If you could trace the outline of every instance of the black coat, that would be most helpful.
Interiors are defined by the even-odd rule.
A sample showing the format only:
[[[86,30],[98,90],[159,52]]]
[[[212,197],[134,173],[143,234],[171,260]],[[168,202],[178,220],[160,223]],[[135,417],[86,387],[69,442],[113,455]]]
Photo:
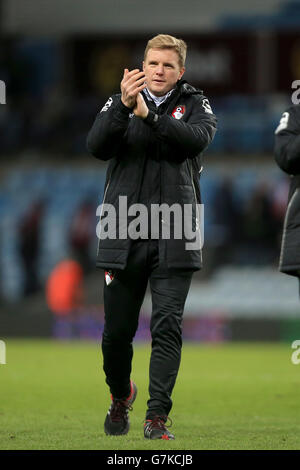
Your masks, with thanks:
[[[300,276],[300,105],[293,105],[284,112],[280,122],[275,132],[275,159],[281,169],[290,175],[291,181],[287,208],[284,223],[281,249],[279,267],[280,271],[291,275]]]
[[[145,120],[135,117],[130,109],[123,105],[120,94],[112,96],[98,114],[87,139],[87,148],[98,159],[110,161],[107,172],[104,196],[104,202],[118,207],[119,196],[127,196],[128,207],[132,204],[140,202],[141,187],[145,177],[144,172],[147,167],[147,172],[151,171],[151,161],[159,162],[160,196],[160,203],[174,204],[192,204],[194,228],[199,220],[196,203],[200,203],[199,173],[201,169],[200,155],[213,139],[216,131],[216,117],[212,114],[208,101],[201,92],[182,80],[177,84],[176,88],[166,101],[158,107],[144,95],[145,102],[149,108],[149,114]],[[200,249],[186,250],[185,245],[187,240],[183,237],[182,239],[159,239],[159,252],[160,262],[169,268],[182,268],[201,269],[202,262]],[[97,258],[97,267],[124,269],[132,241],[128,238],[124,239],[99,239]]]

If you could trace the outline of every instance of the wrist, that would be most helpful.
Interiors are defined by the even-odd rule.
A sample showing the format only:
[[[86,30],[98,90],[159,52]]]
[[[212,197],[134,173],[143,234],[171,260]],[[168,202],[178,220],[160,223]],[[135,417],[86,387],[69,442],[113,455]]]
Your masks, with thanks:
[[[121,102],[123,106],[127,109],[128,109],[129,113],[133,108],[135,106],[129,106],[129,105],[125,100],[124,102],[122,97],[121,100]]]
[[[147,109],[147,111],[140,117],[144,120],[148,117],[149,113],[149,109]]]

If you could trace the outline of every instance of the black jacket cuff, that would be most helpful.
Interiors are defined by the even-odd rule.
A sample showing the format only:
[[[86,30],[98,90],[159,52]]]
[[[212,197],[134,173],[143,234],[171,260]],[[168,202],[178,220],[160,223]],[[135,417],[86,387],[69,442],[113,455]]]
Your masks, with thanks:
[[[149,109],[147,117],[144,120],[145,123],[151,126],[154,126],[157,122],[159,118],[159,116],[155,113]]]
[[[130,108],[125,105],[124,104],[121,100],[120,98],[120,101],[117,106],[117,110],[121,113],[127,116],[128,116],[131,111],[132,113],[133,108]]]

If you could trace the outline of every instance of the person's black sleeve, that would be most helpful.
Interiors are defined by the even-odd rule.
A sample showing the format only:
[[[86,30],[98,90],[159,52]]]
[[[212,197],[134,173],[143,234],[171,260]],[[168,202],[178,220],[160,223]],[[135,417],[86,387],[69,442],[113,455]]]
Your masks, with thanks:
[[[95,121],[87,137],[87,148],[90,153],[97,158],[105,161],[115,157],[122,142],[122,139],[127,129],[129,121],[129,114],[132,110],[124,105],[121,100],[121,95],[115,95],[110,98],[96,117]]]
[[[143,121],[152,128],[158,140],[168,147],[170,155],[172,155],[174,160],[181,159],[183,155],[187,158],[194,158],[200,154],[212,141],[216,132],[216,128],[217,120],[215,115],[211,112],[206,110],[210,108],[207,98],[202,95],[193,95],[194,100],[192,112],[188,122],[175,119],[171,116],[166,114],[160,116],[149,110],[147,118]]]
[[[275,159],[280,168],[285,172],[289,174],[300,174],[300,107],[298,104],[287,109],[287,111],[283,113],[279,124],[275,132],[275,145],[274,149]]]

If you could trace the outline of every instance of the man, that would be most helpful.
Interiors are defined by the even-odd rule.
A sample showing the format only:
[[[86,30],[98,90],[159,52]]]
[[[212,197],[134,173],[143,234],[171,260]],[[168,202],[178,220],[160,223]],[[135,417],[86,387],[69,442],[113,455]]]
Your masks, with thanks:
[[[148,42],[144,56],[143,71],[125,69],[121,85],[121,94],[112,96],[99,113],[88,136],[87,145],[90,152],[100,160],[110,160],[105,187],[104,201],[116,207],[119,230],[128,224],[120,215],[119,196],[126,196],[128,208],[137,203],[144,205],[150,211],[154,205],[191,204],[193,227],[197,228],[200,222],[196,204],[200,202],[199,177],[200,155],[213,139],[216,129],[216,119],[212,112],[208,100],[200,92],[181,79],[185,71],[186,43],[169,35],[158,35]],[[186,236],[165,238],[161,234],[167,222],[160,215],[156,229],[142,227],[141,236],[134,240],[129,237],[99,239],[97,265],[106,270],[104,290],[105,324],[102,341],[102,348],[106,381],[110,388],[112,403],[105,420],[104,428],[107,435],[127,434],[129,427],[128,413],[136,397],[137,387],[130,379],[133,350],[132,341],[138,326],[138,317],[149,279],[152,298],[152,311],[151,322],[152,348],[150,366],[149,398],[144,426],[144,437],[151,439],[175,439],[165,425],[172,406],[171,396],[179,368],[182,342],[181,325],[184,306],[194,271],[201,268],[201,257],[200,248],[186,250]],[[169,227],[176,229],[175,225],[170,222]]]
[[[275,158],[277,163],[282,170],[290,175],[291,180],[288,201],[283,230],[279,268],[281,272],[298,277],[300,281],[300,105],[293,105],[284,112],[275,133]],[[299,294],[300,292],[300,282],[299,283]]]

